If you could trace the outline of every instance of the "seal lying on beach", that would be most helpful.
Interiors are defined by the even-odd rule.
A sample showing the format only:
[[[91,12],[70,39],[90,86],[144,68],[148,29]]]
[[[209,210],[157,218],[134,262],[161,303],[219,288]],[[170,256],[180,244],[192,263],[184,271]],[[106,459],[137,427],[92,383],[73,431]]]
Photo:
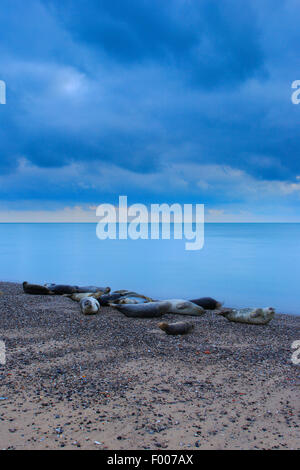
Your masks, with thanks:
[[[235,310],[235,309],[220,312],[220,315],[225,317],[228,320],[232,322],[237,322],[250,324],[261,325],[265,325],[269,323],[274,317],[275,313],[275,309],[270,307],[266,308],[246,309]]]
[[[165,323],[167,322],[163,322],[158,324],[159,328],[164,331],[169,335],[182,335],[190,333],[194,328],[194,324],[187,322],[179,322],[171,324]]]
[[[119,290],[117,290],[112,292],[112,294],[116,294],[125,295],[130,293],[131,291],[123,289]]]
[[[143,303],[131,305],[127,305],[111,304],[111,306],[115,308],[126,316],[133,318],[151,318],[160,317],[168,311],[171,307],[170,302],[151,302],[147,303]]]
[[[135,295],[132,294],[134,293],[128,295],[128,294],[113,293],[111,294],[106,294],[102,295],[98,298],[97,296],[97,298],[101,306],[108,306],[112,304],[134,304],[139,303],[137,299],[133,298],[131,298],[131,296],[143,299],[145,298],[145,296]]]
[[[53,294],[57,295],[72,294],[77,292],[77,286],[65,285],[58,284],[60,285],[52,284],[45,284],[45,287],[49,289]]]
[[[77,293],[69,294],[63,294],[64,297],[67,297],[75,301],[80,302],[81,299],[85,297],[92,297],[98,300],[104,295],[103,292],[104,291],[99,291],[94,293],[92,292]],[[102,304],[99,301],[100,305]]]
[[[123,298],[121,298],[121,299],[115,302],[116,303],[120,305],[125,304],[139,304],[138,300],[133,298],[127,297]]]
[[[86,293],[84,292],[93,293],[97,293],[102,292],[102,295],[110,293],[111,289],[110,287],[106,287],[88,286],[85,286],[81,287],[77,287],[77,293]]]
[[[63,294],[64,297],[67,297],[73,300],[73,301],[80,302],[80,300],[81,300],[86,297],[93,297],[97,299],[97,293],[86,292],[84,293],[79,293],[67,294]],[[99,295],[99,298],[102,294],[102,291]]]
[[[96,293],[101,292],[103,293],[98,295],[100,295],[105,294],[110,292],[110,287],[106,287],[86,286],[82,287],[69,285],[51,284],[45,284],[45,288],[46,287],[52,292],[57,295],[62,295],[80,293]]]
[[[205,298],[201,298],[192,300],[189,301],[201,307],[206,310],[217,310],[221,308],[222,307],[222,303],[219,302],[212,298],[208,297],[203,297]]]
[[[31,284],[25,281],[22,285],[23,285],[23,290],[26,294],[37,295],[50,295],[53,293],[46,287],[41,285]]]
[[[94,314],[98,313],[100,309],[100,305],[98,301],[95,298],[91,297],[85,297],[80,300],[80,307],[83,314],[88,315]]]
[[[114,294],[119,294],[123,297],[135,297],[143,299],[149,302],[154,302],[154,300],[149,297],[142,295],[132,291],[124,290],[120,290],[112,292],[112,296]]]
[[[99,297],[98,300],[101,306],[107,306],[111,303],[117,302],[119,299],[123,298],[123,294],[117,293],[113,293],[109,294],[105,294]]]
[[[195,304],[189,301],[184,300],[180,299],[169,299],[164,302],[168,302],[170,305],[169,310],[168,308],[168,313],[178,314],[185,315],[192,315],[197,316],[202,315],[206,312],[205,311],[202,307]]]

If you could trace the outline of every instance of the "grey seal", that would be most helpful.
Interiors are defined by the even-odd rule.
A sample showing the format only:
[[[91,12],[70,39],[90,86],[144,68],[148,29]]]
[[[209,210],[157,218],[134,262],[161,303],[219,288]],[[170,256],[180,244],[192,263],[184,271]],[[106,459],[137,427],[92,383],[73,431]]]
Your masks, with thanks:
[[[111,294],[119,294],[123,297],[135,297],[146,300],[146,301],[150,302],[154,302],[155,301],[151,298],[146,296],[132,291],[126,290],[118,290],[116,291],[115,291]]]
[[[99,297],[98,300],[101,306],[107,306],[111,303],[113,303],[119,301],[119,299],[123,298],[123,294],[117,293],[112,293],[110,294],[104,294]]]
[[[163,322],[158,324],[159,328],[169,335],[182,335],[190,333],[194,328],[193,324],[189,322],[178,322],[171,324],[165,323],[167,322]]]
[[[228,320],[232,322],[236,322],[243,323],[259,325],[265,325],[269,323],[273,319],[275,315],[275,309],[271,307],[265,308],[258,308],[254,309],[248,308],[236,310],[236,309],[221,311],[219,315],[224,316]]]
[[[128,297],[125,297],[121,299],[116,302],[117,303],[120,305],[123,304],[138,304],[140,303],[137,299]]]
[[[111,289],[110,287],[106,287],[88,286],[84,286],[82,287],[77,287],[77,293],[86,293],[84,292],[92,293],[96,293],[103,292],[101,293],[106,294],[110,293]]]
[[[40,285],[35,284],[31,284],[25,281],[22,285],[23,285],[23,290],[26,294],[37,295],[50,295],[53,293],[47,287]]]
[[[85,297],[80,300],[80,306],[82,313],[86,315],[90,315],[98,313],[100,309],[100,305],[98,301],[95,298],[91,297]]]
[[[204,298],[194,299],[189,301],[199,306],[206,310],[217,310],[221,308],[222,307],[222,303],[212,298],[208,297],[202,297]]]
[[[168,302],[148,302],[150,303],[130,304],[125,304],[121,305],[117,304],[110,304],[120,312],[124,314],[125,316],[133,318],[154,318],[159,317],[168,312],[172,305]]]
[[[53,284],[45,284],[45,288],[46,287],[52,292],[57,295],[62,295],[80,293],[95,293],[102,292],[102,294],[105,294],[110,292],[110,287],[83,286],[83,287],[72,285],[55,284],[51,283]]]
[[[77,292],[77,286],[66,285],[58,284],[45,284],[45,287],[49,289],[53,294],[57,295],[72,294]]]
[[[168,312],[169,313],[184,315],[192,315],[196,316],[203,315],[206,311],[201,307],[189,301],[184,300],[180,299],[169,299],[165,301],[170,304],[170,306]]]

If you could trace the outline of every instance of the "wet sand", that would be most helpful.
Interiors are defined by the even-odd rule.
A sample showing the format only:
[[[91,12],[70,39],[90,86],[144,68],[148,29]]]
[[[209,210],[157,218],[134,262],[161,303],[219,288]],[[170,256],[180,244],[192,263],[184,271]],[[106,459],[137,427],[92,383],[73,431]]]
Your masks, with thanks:
[[[192,334],[181,337],[168,336],[157,328],[158,319],[130,319],[111,308],[103,308],[98,316],[86,317],[82,315],[78,304],[67,298],[56,296],[35,296],[25,295],[20,284],[0,283],[0,339],[6,343],[7,355],[6,365],[0,365],[0,449],[247,449],[300,449],[300,366],[291,362],[292,342],[300,339],[300,316],[278,315],[267,327],[232,323],[212,312],[200,317],[165,315],[164,320],[178,321],[184,319],[195,322],[195,329]]]

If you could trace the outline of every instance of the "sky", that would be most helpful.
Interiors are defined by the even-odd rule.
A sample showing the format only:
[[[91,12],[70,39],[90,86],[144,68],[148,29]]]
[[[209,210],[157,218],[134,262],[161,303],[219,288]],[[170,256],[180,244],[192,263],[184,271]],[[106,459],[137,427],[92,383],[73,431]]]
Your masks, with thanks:
[[[119,195],[127,195],[129,204],[175,203],[206,204],[206,221],[235,222],[300,222],[300,106],[292,103],[292,82],[300,78],[300,13],[298,0],[221,0],[76,0],[1,0],[0,25],[0,79],[6,82],[6,105],[0,104],[0,221],[93,221],[96,206],[102,203],[118,204]]]

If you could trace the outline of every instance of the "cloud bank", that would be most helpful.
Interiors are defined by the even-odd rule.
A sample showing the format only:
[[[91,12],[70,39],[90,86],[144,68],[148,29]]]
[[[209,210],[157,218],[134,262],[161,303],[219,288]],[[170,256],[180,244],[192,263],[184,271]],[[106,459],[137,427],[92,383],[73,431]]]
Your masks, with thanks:
[[[300,107],[291,103],[291,83],[299,78],[298,29],[296,0],[239,2],[235,0],[193,2],[188,0],[173,0],[166,2],[155,0],[74,1],[3,0],[0,22],[0,78],[7,84],[7,104],[0,107],[0,196],[2,211],[64,211],[65,207],[83,207],[108,202],[115,203],[119,194],[126,194],[131,202],[163,202],[204,203],[220,220],[234,211],[243,219],[246,213],[259,220],[296,220],[299,205],[300,147],[299,133]]]

